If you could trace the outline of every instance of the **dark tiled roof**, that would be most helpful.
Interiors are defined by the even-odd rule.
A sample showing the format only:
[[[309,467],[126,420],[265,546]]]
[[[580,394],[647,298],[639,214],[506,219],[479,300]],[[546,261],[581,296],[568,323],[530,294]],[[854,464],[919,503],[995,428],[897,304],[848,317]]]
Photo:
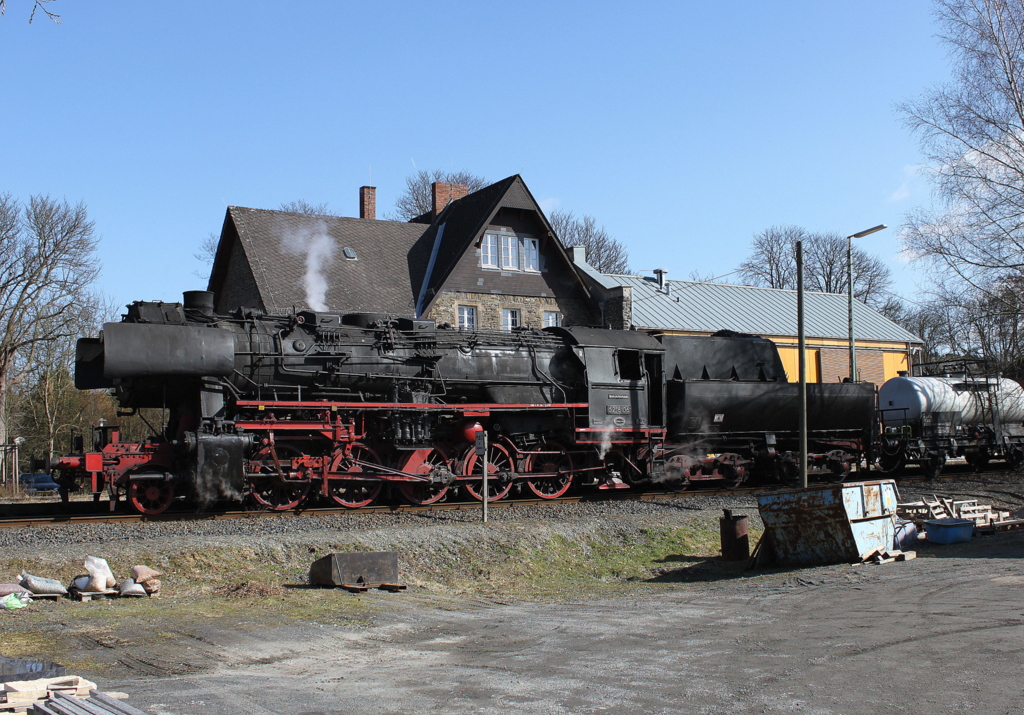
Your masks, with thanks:
[[[414,316],[422,290],[424,312],[475,240],[503,207],[534,211],[549,232],[551,227],[520,176],[514,175],[450,203],[431,224],[427,214],[410,222],[381,221],[236,207],[229,207],[209,289],[219,293],[223,288],[230,254],[227,241],[236,233],[257,287],[260,301],[268,312],[279,313],[302,307],[341,312],[384,312],[400,316]],[[441,236],[430,276],[426,276],[437,237]],[[567,266],[572,264],[558,241],[553,242]],[[356,260],[347,259],[344,254],[346,247],[355,250]],[[586,287],[580,279],[579,288],[587,295]]]
[[[322,300],[326,309],[335,312],[382,312],[411,317],[415,310],[415,302],[430,249],[420,240],[428,227],[423,224],[315,215],[229,206],[228,217],[234,224],[259,289],[262,301],[268,312],[290,311],[293,306],[313,308]],[[347,259],[344,254],[346,247],[355,250],[356,260]]]
[[[517,174],[483,188],[451,203],[446,206],[424,237],[432,248],[440,227],[444,226],[440,244],[437,252],[437,258],[427,285],[427,300],[437,293],[448,276],[469,247],[474,238],[482,231],[499,207],[501,200],[510,186],[519,179]]]
[[[429,278],[424,306],[439,292],[452,271],[472,244],[501,208],[511,208],[535,211],[549,231],[547,220],[525,183],[519,175],[513,175],[452,202],[443,210],[423,237],[428,257],[440,227],[444,226],[436,261]],[[564,262],[571,267],[571,262],[560,243],[554,240],[553,245],[562,253]],[[580,287],[586,295],[585,285],[580,281]]]

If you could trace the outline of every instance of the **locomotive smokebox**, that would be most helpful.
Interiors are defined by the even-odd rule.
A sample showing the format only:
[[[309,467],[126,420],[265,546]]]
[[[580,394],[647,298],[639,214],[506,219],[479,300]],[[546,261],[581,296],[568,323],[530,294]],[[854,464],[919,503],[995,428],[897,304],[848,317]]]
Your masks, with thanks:
[[[232,374],[234,367],[234,333],[228,330],[187,325],[168,325],[137,323],[105,323],[102,340],[103,360],[103,376],[107,378],[213,376],[224,376]]]
[[[722,556],[724,561],[734,561],[749,559],[748,517],[743,515],[733,516],[730,509],[724,509],[724,515],[720,519],[720,535]]]
[[[194,310],[206,316],[212,317],[214,313],[214,307],[215,295],[212,291],[194,290],[192,291],[183,291],[183,305],[186,310]]]

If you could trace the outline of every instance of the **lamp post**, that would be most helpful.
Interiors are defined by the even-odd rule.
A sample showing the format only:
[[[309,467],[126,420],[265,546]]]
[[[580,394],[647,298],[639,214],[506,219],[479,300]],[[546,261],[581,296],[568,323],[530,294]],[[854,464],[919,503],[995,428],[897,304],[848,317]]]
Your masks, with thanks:
[[[857,379],[854,329],[854,289],[852,265],[852,239],[863,237],[887,228],[886,224],[881,224],[851,235],[847,237],[848,306],[849,347],[850,381],[855,383]]]
[[[797,313],[798,335],[798,348],[799,408],[799,473],[800,487],[804,488],[808,487],[807,469],[808,435],[807,408],[806,353],[804,318],[804,277],[802,241],[798,240],[795,245],[797,270]]]

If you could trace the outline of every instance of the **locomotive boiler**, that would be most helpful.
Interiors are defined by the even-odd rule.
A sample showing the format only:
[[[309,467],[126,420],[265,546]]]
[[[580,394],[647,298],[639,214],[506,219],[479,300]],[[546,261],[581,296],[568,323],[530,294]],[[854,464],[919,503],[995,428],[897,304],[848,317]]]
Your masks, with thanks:
[[[733,487],[750,480],[791,480],[796,466],[796,384],[788,383],[773,342],[750,336],[723,334],[713,338],[653,337],[645,333],[579,327],[465,332],[429,320],[307,311],[272,317],[241,309],[228,316],[214,314],[212,293],[186,292],[184,303],[135,302],[120,323],[106,323],[99,336],[78,341],[75,384],[82,389],[112,389],[123,411],[159,408],[164,421],[144,442],[124,442],[116,426],[96,427],[91,445],[77,444],[73,454],[51,460],[61,474],[62,496],[75,488],[108,495],[112,509],[122,497],[143,514],[159,514],[182,496],[203,504],[218,499],[245,500],[273,510],[291,509],[315,497],[351,508],[369,505],[385,495],[421,505],[456,496],[493,500],[518,492],[546,499],[561,496],[572,487],[610,489],[716,480]],[[811,465],[828,479],[840,479],[870,451],[874,392],[869,384],[811,386]],[[490,436],[487,455],[478,455],[472,445],[482,429]],[[482,477],[485,463],[490,478],[485,494]]]

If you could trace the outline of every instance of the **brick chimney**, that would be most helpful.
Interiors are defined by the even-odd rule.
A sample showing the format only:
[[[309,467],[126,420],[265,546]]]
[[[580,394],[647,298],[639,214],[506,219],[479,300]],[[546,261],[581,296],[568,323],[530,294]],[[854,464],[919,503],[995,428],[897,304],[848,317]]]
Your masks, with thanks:
[[[434,182],[432,185],[433,209],[433,217],[436,218],[448,203],[462,198],[468,194],[468,187],[464,185],[441,182]]]
[[[375,220],[375,212],[376,200],[375,196],[376,188],[371,186],[362,186],[359,190],[359,201],[360,205],[359,218]]]

